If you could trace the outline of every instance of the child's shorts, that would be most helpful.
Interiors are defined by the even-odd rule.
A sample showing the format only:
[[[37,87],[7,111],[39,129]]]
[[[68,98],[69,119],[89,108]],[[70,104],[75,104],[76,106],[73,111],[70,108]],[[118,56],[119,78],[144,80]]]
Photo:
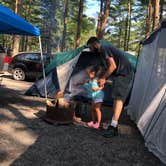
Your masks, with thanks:
[[[103,98],[96,98],[92,100],[94,103],[102,103],[103,102]]]

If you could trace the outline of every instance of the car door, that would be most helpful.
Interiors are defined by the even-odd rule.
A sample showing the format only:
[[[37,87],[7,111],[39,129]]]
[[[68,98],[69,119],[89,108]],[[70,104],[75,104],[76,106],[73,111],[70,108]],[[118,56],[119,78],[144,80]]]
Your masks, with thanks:
[[[33,76],[38,76],[42,71],[42,66],[40,58],[40,55],[37,53],[27,53],[25,57],[26,64],[28,72],[27,74],[29,75],[29,74]]]

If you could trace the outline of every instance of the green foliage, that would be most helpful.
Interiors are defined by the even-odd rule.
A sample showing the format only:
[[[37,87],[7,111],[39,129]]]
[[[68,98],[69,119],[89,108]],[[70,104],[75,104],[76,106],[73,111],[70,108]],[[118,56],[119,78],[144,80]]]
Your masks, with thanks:
[[[22,11],[22,17],[26,19],[26,20],[40,28],[42,40],[43,50],[47,51],[49,44],[51,47],[53,52],[56,52],[62,38],[63,28],[64,0],[23,0]],[[105,29],[105,33],[104,38],[111,42],[114,45],[123,50],[124,43],[125,27],[125,22],[127,14],[127,4],[128,0],[111,0],[111,2],[108,21]],[[147,10],[147,6],[148,0],[131,0],[131,27],[130,32],[129,51],[137,52],[139,47],[139,43],[145,36],[145,25]],[[79,0],[69,0],[68,8],[67,21],[67,26],[66,39],[65,50],[69,50],[74,48],[75,44],[75,40],[77,24],[77,20],[79,8]],[[89,37],[96,35],[96,24],[97,18],[90,18],[92,17],[84,14],[88,6],[85,0],[84,3],[84,10],[81,33],[81,45],[84,45]],[[30,50],[34,51],[39,49],[38,43],[38,39],[33,37],[28,37],[27,43],[27,47],[23,47],[25,40],[24,42],[23,37],[19,46],[26,49],[22,51]],[[3,44],[6,48],[12,46],[12,36],[8,35],[0,35],[0,44]],[[0,0],[0,3],[14,11],[15,9],[15,0]],[[55,8],[55,15],[52,19],[52,13]],[[99,0],[93,0],[94,3],[98,4]],[[50,38],[52,39],[52,43],[50,43]]]
[[[111,41],[112,44],[122,49],[123,49],[124,42],[125,28],[125,21],[127,14],[127,4],[128,0],[112,0],[111,3],[109,16],[110,18],[110,20],[107,26],[105,34],[105,38],[110,41]],[[141,3],[139,0],[132,0],[130,1],[131,5],[131,24],[130,33],[129,50],[132,52],[137,52],[139,47],[139,43],[145,36],[145,30],[146,10],[146,5]]]

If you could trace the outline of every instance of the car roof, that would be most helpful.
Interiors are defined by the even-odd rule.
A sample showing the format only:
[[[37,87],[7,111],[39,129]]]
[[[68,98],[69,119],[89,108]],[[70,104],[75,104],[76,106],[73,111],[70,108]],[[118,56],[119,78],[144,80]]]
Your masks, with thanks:
[[[14,57],[17,56],[24,54],[42,54],[39,52],[20,52],[16,54],[15,53]],[[47,53],[43,53],[43,55],[47,55],[51,56],[51,54]]]

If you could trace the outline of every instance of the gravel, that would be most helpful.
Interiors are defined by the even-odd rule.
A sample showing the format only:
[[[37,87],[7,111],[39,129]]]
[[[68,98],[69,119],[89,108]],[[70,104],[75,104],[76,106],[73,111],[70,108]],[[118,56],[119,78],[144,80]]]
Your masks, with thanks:
[[[120,135],[114,138],[110,139],[103,138],[101,135],[102,131],[88,128],[81,124],[59,125],[51,125],[44,122],[41,118],[46,113],[45,101],[44,99],[35,97],[24,96],[24,93],[34,82],[18,81],[13,80],[9,74],[0,74],[3,79],[0,86],[0,166],[31,166],[29,165],[36,166],[161,166],[163,165],[158,158],[148,151],[144,144],[144,141],[137,128],[124,111],[121,117],[119,127],[120,131]],[[106,126],[112,114],[112,109],[103,107],[103,122]],[[84,113],[83,118],[84,122],[88,119],[89,115]]]

